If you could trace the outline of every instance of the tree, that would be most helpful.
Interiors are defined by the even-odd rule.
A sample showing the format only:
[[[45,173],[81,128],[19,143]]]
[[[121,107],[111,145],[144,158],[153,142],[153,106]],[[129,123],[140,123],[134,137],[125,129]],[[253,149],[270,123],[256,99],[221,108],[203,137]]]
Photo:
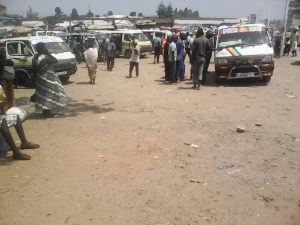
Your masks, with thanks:
[[[131,11],[130,16],[134,17],[138,14],[136,12],[132,12]]]
[[[198,10],[197,10],[193,13],[193,17],[197,18],[200,17],[199,14]]]
[[[33,12],[33,11],[30,5],[29,4],[29,9],[26,13],[26,17],[32,19],[30,18],[34,18],[38,17],[38,13],[37,12]]]
[[[178,13],[178,11],[176,7],[174,11],[174,15],[175,17]]]
[[[112,10],[111,12],[110,10],[107,15],[110,16],[114,15],[113,14]]]
[[[101,16],[99,15],[95,15],[96,18],[99,18]]]
[[[289,5],[290,9],[290,11],[294,17],[295,16],[296,18],[300,18],[300,0],[291,0]]]
[[[169,18],[174,16],[174,11],[171,3],[170,3],[167,8],[166,13],[166,17],[170,17]]]
[[[59,18],[60,18],[63,13],[64,12],[62,12],[60,7],[56,7],[55,10],[55,16]]]
[[[72,11],[71,15],[70,15],[72,19],[77,19],[79,15],[78,14],[77,9],[73,8]]]
[[[138,17],[144,17],[142,13],[140,13],[139,12]]]
[[[87,12],[87,17],[94,17],[94,15],[91,11],[90,9],[88,13]]]
[[[103,17],[107,17],[106,13],[105,15],[104,13]]]
[[[156,14],[157,12],[157,16],[161,17],[165,17],[166,16],[167,8],[164,4],[163,1],[158,5],[157,9]]]

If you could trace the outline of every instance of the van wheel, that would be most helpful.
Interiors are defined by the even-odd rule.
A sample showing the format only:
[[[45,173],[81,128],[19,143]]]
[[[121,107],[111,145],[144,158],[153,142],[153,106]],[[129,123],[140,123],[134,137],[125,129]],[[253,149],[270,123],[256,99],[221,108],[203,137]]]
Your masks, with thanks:
[[[126,50],[124,56],[125,58],[130,59],[131,57],[131,55],[130,50]]]
[[[65,76],[61,78],[60,78],[63,84],[64,83],[65,83],[69,81],[70,75],[67,75]]]
[[[34,79],[33,78],[28,76],[27,74],[25,77],[25,85],[29,87],[34,87],[35,86]]]
[[[271,78],[271,76],[264,76],[263,78],[263,82],[268,83],[270,82]]]

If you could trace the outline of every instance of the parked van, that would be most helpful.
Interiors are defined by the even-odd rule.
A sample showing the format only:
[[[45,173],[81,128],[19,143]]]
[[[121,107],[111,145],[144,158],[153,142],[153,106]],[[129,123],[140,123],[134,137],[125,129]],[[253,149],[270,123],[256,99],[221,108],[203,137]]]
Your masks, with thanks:
[[[234,26],[219,28],[216,44],[217,48],[215,52],[215,63],[216,81],[220,81],[222,79],[226,79],[259,78],[266,82],[270,82],[274,69],[273,50],[270,37],[265,26],[262,24],[239,24]]]
[[[37,53],[35,49],[36,44],[40,42],[44,42],[48,50],[58,61],[58,63],[53,65],[56,72],[60,79],[64,82],[68,81],[70,76],[76,73],[77,69],[75,57],[68,45],[59,37],[49,36],[40,37],[38,36],[34,36],[30,37],[21,37],[8,39],[4,39],[0,40],[0,42],[5,44],[7,49],[6,54],[6,58],[13,61],[16,75],[15,81],[17,85],[20,78],[25,81],[25,85],[30,86],[34,86],[35,82],[35,74],[33,68],[32,61],[35,54]]]
[[[110,31],[110,36],[112,37],[117,49],[117,55],[124,55],[124,57],[129,59],[131,57],[130,42],[132,41],[133,37],[139,41],[139,46],[141,47],[140,54],[141,58],[152,52],[152,44],[147,35],[142,32],[141,30],[125,30],[123,31]]]

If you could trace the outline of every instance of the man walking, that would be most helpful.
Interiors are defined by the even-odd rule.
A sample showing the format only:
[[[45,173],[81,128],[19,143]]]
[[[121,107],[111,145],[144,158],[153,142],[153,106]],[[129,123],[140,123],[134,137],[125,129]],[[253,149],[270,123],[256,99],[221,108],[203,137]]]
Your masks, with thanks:
[[[106,45],[106,49],[107,65],[107,71],[112,71],[114,64],[114,59],[116,55],[116,47],[114,43],[113,42],[112,37],[109,42]]]
[[[169,58],[169,62],[170,76],[170,80],[171,84],[177,84],[178,78],[176,75],[176,64],[177,54],[177,50],[176,46],[177,36],[173,35],[171,38],[171,42],[169,46],[168,56]]]
[[[140,48],[138,44],[138,40],[135,39],[133,43],[133,49],[132,54],[130,60],[129,79],[130,78],[132,77],[133,68],[135,67],[136,71],[136,77],[140,76],[139,75],[139,60],[140,52]]]
[[[193,88],[200,90],[200,86],[203,78],[203,72],[205,65],[205,58],[207,54],[207,52],[211,51],[211,48],[209,42],[207,38],[204,38],[204,33],[202,28],[199,28],[196,35],[196,38],[193,43],[192,50],[192,60],[193,76],[193,80],[194,84]]]

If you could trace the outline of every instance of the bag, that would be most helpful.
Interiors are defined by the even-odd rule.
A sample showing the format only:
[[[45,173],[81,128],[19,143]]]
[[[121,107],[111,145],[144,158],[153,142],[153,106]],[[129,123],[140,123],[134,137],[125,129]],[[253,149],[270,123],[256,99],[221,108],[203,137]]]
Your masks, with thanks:
[[[6,96],[3,88],[0,84],[0,103],[6,102]]]
[[[15,78],[15,74],[14,67],[10,66],[4,66],[4,71],[2,77],[4,79],[11,81]]]
[[[13,107],[8,110],[6,112],[7,115],[14,114],[20,115],[19,116],[22,122],[27,119],[30,115],[30,112],[27,110],[21,107]]]

